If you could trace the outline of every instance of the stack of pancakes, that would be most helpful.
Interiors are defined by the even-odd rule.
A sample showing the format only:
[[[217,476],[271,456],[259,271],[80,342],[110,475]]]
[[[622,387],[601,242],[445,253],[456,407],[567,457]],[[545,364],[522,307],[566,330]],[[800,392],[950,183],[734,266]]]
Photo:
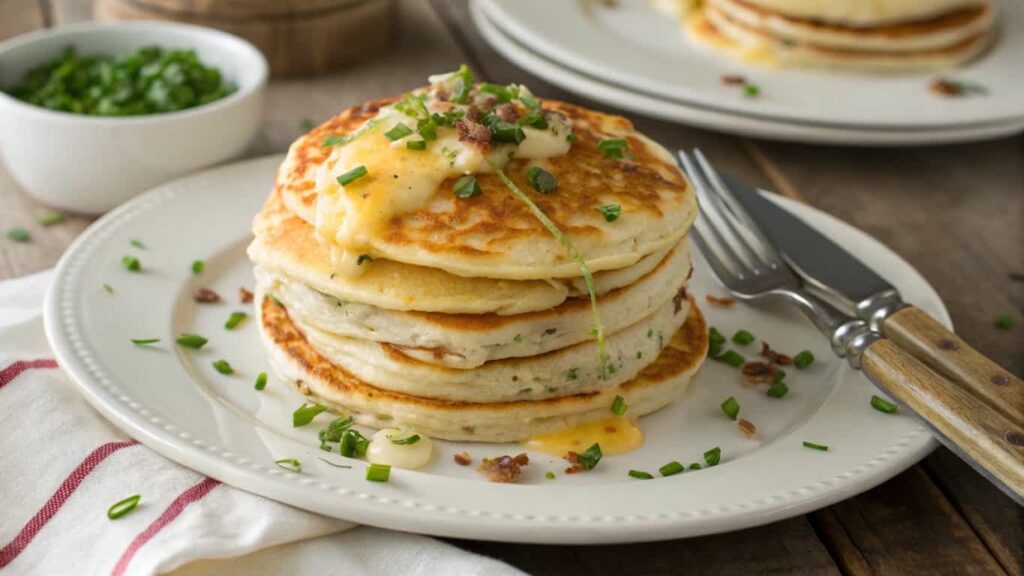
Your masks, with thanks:
[[[694,40],[720,48],[750,60],[782,65],[889,71],[935,70],[954,66],[972,59],[984,50],[991,35],[994,10],[989,0],[704,0],[690,12],[685,26]]]
[[[625,397],[631,418],[655,411],[679,397],[705,356],[708,336],[702,315],[685,291],[691,271],[686,233],[696,215],[695,196],[668,152],[636,131],[627,120],[562,103],[543,101],[545,111],[566,116],[576,139],[567,154],[545,159],[542,164],[559,179],[557,191],[543,195],[527,185],[527,162],[513,157],[503,170],[570,239],[589,264],[605,337],[606,361],[601,363],[588,291],[579,267],[566,250],[494,173],[477,174],[481,192],[471,198],[457,198],[448,179],[423,206],[395,216],[369,242],[361,275],[340,274],[316,232],[318,179],[332,151],[321,144],[329,136],[353,134],[392,100],[352,107],[295,142],[279,170],[275,188],[254,223],[255,238],[247,251],[256,265],[258,322],[273,370],[307,398],[369,426],[412,429],[445,440],[513,442],[607,416],[616,395]],[[623,159],[605,157],[597,143],[612,137],[629,141],[629,154]],[[619,204],[621,216],[610,222],[595,206]]]

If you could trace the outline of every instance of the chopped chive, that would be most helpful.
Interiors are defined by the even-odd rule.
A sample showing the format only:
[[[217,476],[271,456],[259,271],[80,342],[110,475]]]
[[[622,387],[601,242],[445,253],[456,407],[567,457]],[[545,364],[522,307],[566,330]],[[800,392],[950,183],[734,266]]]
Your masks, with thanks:
[[[424,141],[437,140],[437,131],[438,127],[436,122],[431,118],[425,118],[418,121],[416,132],[421,136]]]
[[[106,292],[110,294],[114,294],[115,292],[114,288],[111,285],[107,284],[103,284],[103,288]]]
[[[768,389],[766,393],[768,396],[776,398],[782,398],[788,393],[789,389],[785,382],[778,380],[771,385]]]
[[[151,344],[157,343],[161,340],[158,338],[147,338],[145,339],[131,339],[132,343],[138,346],[147,346]]]
[[[322,147],[329,147],[344,144],[348,141],[348,137],[343,135],[330,135],[323,140],[321,144]]]
[[[607,222],[612,222],[618,219],[621,214],[621,206],[617,204],[608,204],[604,205],[596,206],[595,209],[602,214]]]
[[[392,142],[400,139],[413,133],[413,130],[403,123],[399,123],[383,134],[387,139]]]
[[[140,241],[136,239],[132,239],[131,241],[130,239],[130,245],[138,249],[143,250],[145,249],[145,245]]]
[[[191,266],[191,270],[194,275],[198,275],[202,273],[205,269],[205,265],[204,261],[200,260],[194,260]]]
[[[230,375],[234,373],[234,371],[230,364],[224,359],[220,359],[213,362],[212,365],[220,374],[226,375]]]
[[[521,343],[523,340],[521,334],[516,334],[513,339],[515,343]]]
[[[485,82],[479,84],[479,90],[488,93],[498,96],[499,102],[508,102],[519,97],[519,88],[513,85],[503,86]]]
[[[611,408],[612,413],[618,416],[622,416],[627,410],[628,406],[622,396],[618,395],[614,398]]]
[[[66,220],[66,215],[57,211],[48,211],[37,216],[37,221],[41,226],[46,227],[58,224]]]
[[[644,471],[634,470],[628,470],[628,476],[637,479],[652,479],[655,477],[649,473]]]
[[[406,143],[406,148],[412,150],[421,151],[425,150],[427,146],[427,142],[424,140],[408,140]]]
[[[31,237],[30,233],[26,229],[22,228],[11,228],[6,233],[6,237],[14,242],[23,243],[29,242]]]
[[[133,272],[137,272],[141,270],[141,264],[138,258],[128,255],[122,258],[122,263],[124,267],[128,270]]]
[[[721,348],[726,341],[725,337],[714,327],[710,327],[708,336],[709,340],[709,345],[708,356],[711,358],[715,358],[721,354]]]
[[[709,467],[719,464],[721,456],[721,451],[720,447],[715,447],[705,452],[703,455],[705,462]]]
[[[815,361],[813,354],[809,351],[805,350],[798,353],[793,359],[794,366],[798,369],[802,370],[811,365]]]
[[[458,179],[454,185],[453,190],[455,195],[459,198],[470,198],[480,194],[482,190],[475,176],[471,175],[467,175]]]
[[[803,446],[807,448],[822,451],[828,451],[829,447],[826,445],[818,444],[811,442],[803,441]]]
[[[315,127],[314,121],[308,118],[304,118],[300,120],[300,127],[303,131],[307,132],[311,130]]]
[[[598,443],[595,443],[582,453],[578,454],[578,462],[585,470],[590,470],[596,467],[602,457],[602,452]]]
[[[658,469],[659,473],[664,477],[671,476],[683,472],[684,468],[682,464],[677,461],[672,461],[662,466]]]
[[[260,372],[255,380],[254,389],[260,391],[264,390],[267,384],[268,376],[266,372]]]
[[[624,139],[603,139],[598,144],[598,149],[608,158],[618,158],[620,159],[624,157],[625,151],[628,147],[628,142]]]
[[[276,306],[284,308],[284,304],[280,301],[278,297],[272,293],[267,293],[267,296]]]
[[[453,102],[459,104],[465,104],[472,90],[474,77],[472,72],[466,64],[461,64],[459,70],[452,74],[456,81],[456,85],[452,97]]]
[[[418,434],[414,434],[406,437],[397,437],[388,436],[388,438],[393,444],[398,445],[412,445],[417,443],[421,439]]]
[[[757,85],[751,84],[746,84],[744,87],[744,93],[746,96],[751,98],[756,97],[760,94],[760,89]]]
[[[302,405],[293,412],[293,427],[301,427],[310,423],[318,415],[328,409],[323,405],[302,403]]]
[[[137,506],[141,498],[141,494],[136,494],[117,502],[110,507],[107,512],[108,518],[112,520],[118,519],[132,512]]]
[[[570,381],[574,381],[578,378],[578,374],[577,373],[578,369],[577,368],[573,368],[569,370],[568,370],[566,374],[566,380]]]
[[[367,466],[366,473],[366,480],[377,482],[388,482],[390,474],[391,466],[382,464],[371,464]]]
[[[287,469],[293,472],[301,472],[302,468],[302,464],[297,459],[291,458],[286,458],[282,459],[275,460],[275,464],[276,464],[280,467]]]
[[[722,411],[732,420],[736,420],[740,410],[740,405],[733,395],[722,402],[721,407]]]
[[[360,254],[357,259],[357,266],[361,266],[364,262],[371,262],[374,260],[373,259],[370,255],[366,254]]]
[[[540,167],[535,166],[530,168],[527,173],[527,180],[532,187],[539,192],[546,194],[555,190],[558,185],[557,179],[552,174]]]
[[[364,165],[360,165],[337,177],[336,180],[341,186],[346,186],[354,181],[367,175],[368,171]]]
[[[352,427],[354,420],[351,416],[341,416],[331,421],[327,426],[318,432],[318,437],[321,442],[340,442],[345,431]]]
[[[753,342],[755,338],[749,331],[741,329],[734,334],[732,338],[732,342],[742,345],[747,345]]]
[[[891,414],[898,412],[898,405],[888,401],[876,395],[872,395],[870,402],[871,406],[877,410],[884,413]]]
[[[541,103],[531,94],[529,92],[520,90],[519,99],[528,109],[533,110],[539,110],[541,107]]]
[[[549,125],[546,117],[542,111],[538,110],[536,111],[532,111],[520,119],[517,123],[521,126],[527,126],[542,130],[547,129]]]
[[[566,141],[570,143],[571,144],[575,143],[577,140],[577,136],[573,133],[571,133],[566,136]]]
[[[232,313],[229,317],[224,326],[225,329],[232,330],[238,326],[247,318],[247,314],[244,312],[238,311]]]
[[[744,357],[736,352],[731,350],[730,350],[712,359],[732,366],[736,368],[742,366],[745,362]]]
[[[556,477],[555,473],[551,471],[547,471],[549,472],[546,472],[545,477],[546,479],[551,480],[555,479]]]
[[[187,333],[183,333],[175,340],[178,344],[189,348],[198,349],[202,348],[208,341],[206,338],[196,334]]]
[[[332,462],[322,457],[318,457],[318,459],[336,468],[350,469],[353,467],[350,465],[345,465]]]
[[[1014,319],[1011,315],[1007,314],[1003,314],[996,318],[995,325],[998,328],[1004,330],[1008,330],[1012,329],[1015,323]]]
[[[340,452],[342,456],[349,457],[359,457],[364,455],[369,445],[369,440],[362,435],[359,431],[352,428],[347,428],[342,434],[340,441]]]
[[[694,462],[689,465],[687,469],[692,470],[698,470],[702,469],[702,467],[700,463]]]

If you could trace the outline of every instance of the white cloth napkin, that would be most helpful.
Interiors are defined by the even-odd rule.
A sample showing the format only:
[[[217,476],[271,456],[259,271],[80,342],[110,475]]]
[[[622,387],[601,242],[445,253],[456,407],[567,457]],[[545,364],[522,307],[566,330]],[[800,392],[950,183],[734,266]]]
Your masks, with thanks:
[[[170,572],[192,575],[317,574],[513,575],[522,573],[506,564],[461,550],[432,538],[354,525],[309,513],[230,487],[171,462],[128,438],[89,406],[58,367],[46,343],[42,323],[42,299],[53,275],[48,272],[0,283],[0,567],[3,574],[152,574]],[[133,494],[141,494],[140,505],[130,514],[114,521],[107,518],[109,505]]]

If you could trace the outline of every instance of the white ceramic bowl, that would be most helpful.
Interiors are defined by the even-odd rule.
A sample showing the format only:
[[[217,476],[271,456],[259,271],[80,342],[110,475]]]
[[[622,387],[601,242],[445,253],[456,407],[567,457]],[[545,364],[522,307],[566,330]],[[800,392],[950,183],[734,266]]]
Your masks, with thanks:
[[[204,105],[172,113],[124,117],[98,117],[55,111],[25,103],[0,91],[0,153],[14,179],[32,196],[50,205],[72,211],[99,214],[156,185],[204,167],[236,157],[246,149],[260,125],[262,99],[268,73],[267,62],[258,49],[241,38],[209,28],[165,22],[126,22],[122,23],[82,23],[24,34],[0,44],[0,88],[10,89],[22,81],[26,72],[59,56],[66,46],[73,46],[80,55],[103,54],[118,56],[149,45],[169,49],[194,49],[204,65],[218,68],[226,79],[238,87],[231,95]]]

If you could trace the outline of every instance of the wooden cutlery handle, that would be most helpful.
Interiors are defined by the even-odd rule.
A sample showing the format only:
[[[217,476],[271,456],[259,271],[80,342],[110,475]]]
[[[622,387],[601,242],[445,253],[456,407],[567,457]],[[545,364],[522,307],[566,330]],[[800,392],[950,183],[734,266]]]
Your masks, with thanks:
[[[937,431],[969,457],[974,464],[981,467],[1016,494],[1018,501],[1024,500],[1024,426],[1010,420],[967,391],[961,386],[937,374],[894,342],[883,338],[872,344],[864,353],[861,360],[862,370],[871,379],[933,426]]]
[[[961,384],[979,398],[1014,422],[1024,425],[1024,382],[980,353],[925,312],[911,305],[893,314],[885,320],[881,330],[886,337],[952,380]]]

